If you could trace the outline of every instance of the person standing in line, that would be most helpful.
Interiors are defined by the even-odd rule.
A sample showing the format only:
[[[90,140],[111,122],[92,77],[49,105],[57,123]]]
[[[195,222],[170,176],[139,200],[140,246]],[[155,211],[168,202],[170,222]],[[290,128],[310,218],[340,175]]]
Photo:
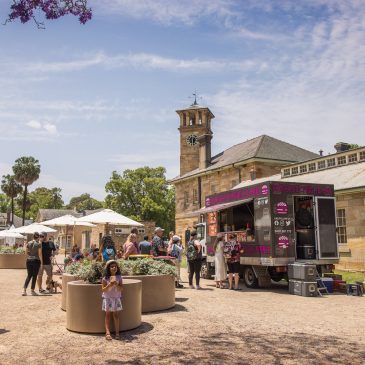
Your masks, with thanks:
[[[100,252],[104,261],[108,261],[111,259],[115,259],[117,252],[116,248],[115,247],[114,241],[113,241],[111,236],[107,235],[102,237],[102,242]]]
[[[152,240],[151,248],[151,252],[153,256],[166,256],[167,252],[167,248],[164,241],[162,237],[163,235],[164,229],[160,228],[162,227],[157,227],[155,230],[155,234]]]
[[[132,233],[132,234],[129,235],[126,242],[124,243],[123,248],[124,253],[123,256],[124,259],[128,259],[129,256],[138,254],[138,252],[135,244],[137,239],[136,235]]]
[[[53,273],[52,258],[56,250],[55,244],[51,241],[47,240],[47,232],[41,232],[39,237],[40,237],[42,248],[42,264],[40,267],[37,280],[39,292],[43,293],[47,292],[42,288],[43,275],[43,271],[45,271],[47,276],[46,285],[52,281],[52,271]]]
[[[148,235],[145,235],[144,238],[144,240],[140,242],[138,246],[139,246],[139,250],[140,254],[145,255],[150,255],[151,253],[151,242],[148,241]]]
[[[227,262],[229,277],[228,276],[229,286],[229,290],[240,290],[239,285],[240,260],[240,246],[236,239],[236,236],[233,234],[231,234],[228,241],[225,246],[225,250],[227,253]],[[234,282],[235,284],[233,289],[233,274],[234,276]]]
[[[135,226],[133,229],[132,227],[130,234],[135,234],[136,238],[136,239],[134,243],[134,245],[137,251],[137,254],[140,254],[140,251],[138,241],[138,235],[139,233],[137,228]]]
[[[106,340],[112,340],[110,332],[110,323],[111,317],[113,318],[115,330],[115,339],[118,340],[120,339],[119,330],[119,313],[122,309],[122,304],[121,300],[123,287],[123,282],[121,272],[119,267],[117,261],[113,260],[109,260],[106,264],[105,270],[105,274],[102,280],[102,310],[105,311],[105,318]]]
[[[181,239],[179,236],[175,235],[172,238],[172,242],[168,247],[168,255],[175,258],[174,263],[176,267],[177,276],[175,284],[176,288],[183,288],[183,284],[180,284],[181,280],[180,271],[181,268],[182,254],[183,249],[181,243]]]
[[[190,239],[187,245],[187,249],[186,253],[189,267],[189,288],[194,289],[193,282],[193,277],[195,273],[196,289],[201,289],[199,283],[200,285],[200,274],[202,263],[202,246],[197,238],[197,234],[196,230],[192,230],[190,235]]]
[[[26,263],[27,273],[27,277],[24,284],[24,289],[22,295],[24,296],[28,295],[26,291],[30,281],[32,280],[31,287],[31,294],[35,296],[39,295],[35,292],[35,288],[38,272],[40,267],[42,263],[42,246],[39,240],[39,233],[35,232],[33,235],[33,240],[29,242],[26,246],[26,250],[27,258]]]
[[[222,235],[218,235],[214,244],[215,260],[215,277],[216,287],[219,288],[224,289],[225,287],[223,281],[225,281],[227,276],[227,272],[225,263],[224,254],[224,244],[223,237]]]

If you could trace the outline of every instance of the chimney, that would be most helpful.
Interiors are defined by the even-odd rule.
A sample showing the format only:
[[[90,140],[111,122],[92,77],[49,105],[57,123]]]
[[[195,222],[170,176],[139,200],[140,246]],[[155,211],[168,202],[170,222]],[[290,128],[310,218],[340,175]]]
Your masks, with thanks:
[[[319,155],[322,156],[323,156],[323,150],[321,148],[319,151]]]
[[[199,137],[198,136],[199,148],[199,169],[203,169],[207,168],[210,164],[211,160],[211,143],[212,135],[210,134],[205,134]]]
[[[351,149],[351,145],[347,143],[343,142],[338,142],[334,145],[334,149],[335,148],[337,153],[342,152],[343,152],[347,151]]]

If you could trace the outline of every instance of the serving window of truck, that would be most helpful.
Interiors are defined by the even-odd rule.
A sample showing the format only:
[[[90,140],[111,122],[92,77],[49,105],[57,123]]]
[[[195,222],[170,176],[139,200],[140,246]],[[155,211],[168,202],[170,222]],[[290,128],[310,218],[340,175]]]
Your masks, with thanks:
[[[280,265],[297,260],[329,260],[338,258],[338,250],[336,238],[336,223],[334,190],[332,185],[266,181],[267,182],[228,191],[206,197],[205,207],[201,211],[206,216],[207,234],[212,243],[219,233],[224,234],[226,241],[234,237],[240,243],[243,250],[240,263],[261,264],[265,261],[261,258],[270,258],[269,262],[273,265]]]

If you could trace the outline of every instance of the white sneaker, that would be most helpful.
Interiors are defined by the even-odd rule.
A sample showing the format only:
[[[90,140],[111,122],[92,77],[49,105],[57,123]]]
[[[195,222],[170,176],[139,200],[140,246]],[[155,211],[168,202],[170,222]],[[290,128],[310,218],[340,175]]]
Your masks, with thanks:
[[[27,296],[27,293],[25,289],[22,294],[22,296]]]
[[[200,290],[201,288],[198,284],[196,287],[197,290]]]
[[[191,289],[193,289],[196,288],[192,285],[189,285],[190,290]]]

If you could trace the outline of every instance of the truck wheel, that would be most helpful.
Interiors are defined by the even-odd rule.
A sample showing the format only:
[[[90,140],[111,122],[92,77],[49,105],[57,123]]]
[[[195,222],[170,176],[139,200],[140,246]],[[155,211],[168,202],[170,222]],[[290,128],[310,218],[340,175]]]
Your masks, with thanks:
[[[201,277],[204,279],[210,279],[212,278],[210,265],[205,261],[202,263],[201,272]]]
[[[244,268],[244,275],[243,277],[246,287],[251,288],[257,288],[258,286],[258,281],[254,271],[252,267],[250,266]]]

